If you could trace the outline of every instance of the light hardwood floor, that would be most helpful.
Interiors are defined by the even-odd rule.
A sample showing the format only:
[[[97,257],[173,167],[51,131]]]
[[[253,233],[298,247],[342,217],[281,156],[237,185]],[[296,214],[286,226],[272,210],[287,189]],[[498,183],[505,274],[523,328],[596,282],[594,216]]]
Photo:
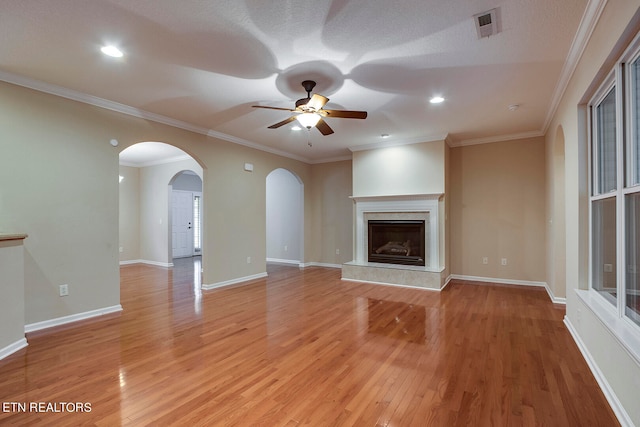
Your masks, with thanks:
[[[454,282],[441,292],[346,282],[341,281],[339,269],[269,266],[269,277],[239,286],[200,292],[196,272],[200,266],[190,259],[178,261],[173,269],[139,265],[121,267],[121,298],[123,313],[30,334],[28,347],[0,362],[0,425],[197,426],[520,426],[610,426],[619,425],[562,321],[565,308],[551,304],[544,289]],[[91,404],[87,412],[35,412],[28,406],[35,402],[52,403],[51,410],[61,410],[60,402]],[[26,412],[6,404],[11,402],[26,403]]]

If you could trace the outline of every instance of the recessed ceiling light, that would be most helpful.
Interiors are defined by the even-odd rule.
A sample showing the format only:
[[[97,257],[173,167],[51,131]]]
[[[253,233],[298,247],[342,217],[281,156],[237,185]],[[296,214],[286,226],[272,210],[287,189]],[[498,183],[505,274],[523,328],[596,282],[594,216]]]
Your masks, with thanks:
[[[443,97],[439,96],[435,96],[430,99],[430,103],[434,104],[441,103],[445,100]]]
[[[508,108],[510,111],[514,111],[519,110],[517,109],[521,106],[518,104],[512,104],[508,106]]]
[[[381,134],[381,138],[385,139],[388,138],[389,138],[389,134],[383,134],[385,133]]]
[[[101,51],[102,53],[109,56],[118,58],[123,56],[123,52],[116,47],[112,45],[102,46]]]

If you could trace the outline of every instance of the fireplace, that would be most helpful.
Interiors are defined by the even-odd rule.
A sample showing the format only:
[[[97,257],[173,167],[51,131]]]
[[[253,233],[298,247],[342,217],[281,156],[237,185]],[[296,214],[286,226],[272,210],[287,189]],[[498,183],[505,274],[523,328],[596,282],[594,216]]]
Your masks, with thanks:
[[[354,218],[355,222],[355,256],[353,261],[342,264],[342,280],[349,280],[434,289],[442,289],[445,283],[447,273],[442,264],[444,260],[440,255],[442,241],[440,233],[445,230],[444,215],[439,215],[443,194],[414,194],[410,195],[378,196],[352,196],[355,206]],[[387,230],[377,233],[377,226],[386,224]],[[370,226],[378,236],[370,237]]]
[[[368,220],[368,262],[388,263],[393,264],[421,266],[425,266],[425,220]]]

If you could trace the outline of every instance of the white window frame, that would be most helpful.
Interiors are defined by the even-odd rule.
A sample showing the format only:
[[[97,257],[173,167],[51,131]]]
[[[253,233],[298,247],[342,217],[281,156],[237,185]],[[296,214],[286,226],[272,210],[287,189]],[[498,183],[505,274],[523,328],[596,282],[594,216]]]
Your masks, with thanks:
[[[632,175],[632,167],[636,167],[635,159],[631,154],[625,156],[632,143],[634,135],[631,98],[628,94],[631,87],[631,74],[627,65],[640,58],[640,33],[621,57],[588,104],[588,138],[589,144],[588,157],[589,205],[589,287],[588,291],[578,290],[577,293],[583,301],[600,319],[634,358],[640,363],[640,324],[634,322],[626,312],[626,226],[626,197],[630,194],[640,193],[640,182],[630,186]],[[594,261],[593,208],[594,202],[612,198],[616,199],[616,303],[612,304],[613,297],[594,289],[593,265]],[[616,190],[604,193],[600,192],[599,178],[598,151],[594,146],[597,133],[597,124],[595,109],[604,99],[615,85],[616,101]]]
[[[612,197],[616,190],[604,193],[600,191],[599,184],[600,180],[599,173],[599,168],[592,167],[597,164],[599,160],[597,150],[594,149],[593,141],[598,133],[597,122],[594,118],[596,107],[601,104],[615,86],[616,104],[616,111],[618,111],[618,104],[620,100],[620,85],[616,85],[616,73],[611,72],[589,104],[589,135],[590,147],[589,151],[590,171],[591,171],[589,184],[591,198],[596,197],[602,199]],[[616,138],[616,151],[619,156],[620,142],[622,132],[620,131],[619,122],[620,118],[618,114],[616,116],[616,125],[617,129]],[[619,185],[619,181],[615,184]]]

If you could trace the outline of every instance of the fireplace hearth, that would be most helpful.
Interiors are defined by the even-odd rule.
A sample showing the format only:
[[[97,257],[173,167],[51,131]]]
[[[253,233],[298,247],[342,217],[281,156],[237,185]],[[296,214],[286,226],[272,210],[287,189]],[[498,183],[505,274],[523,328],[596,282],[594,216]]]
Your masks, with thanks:
[[[425,220],[368,220],[368,262],[384,263],[406,265],[421,266],[425,266]]]

